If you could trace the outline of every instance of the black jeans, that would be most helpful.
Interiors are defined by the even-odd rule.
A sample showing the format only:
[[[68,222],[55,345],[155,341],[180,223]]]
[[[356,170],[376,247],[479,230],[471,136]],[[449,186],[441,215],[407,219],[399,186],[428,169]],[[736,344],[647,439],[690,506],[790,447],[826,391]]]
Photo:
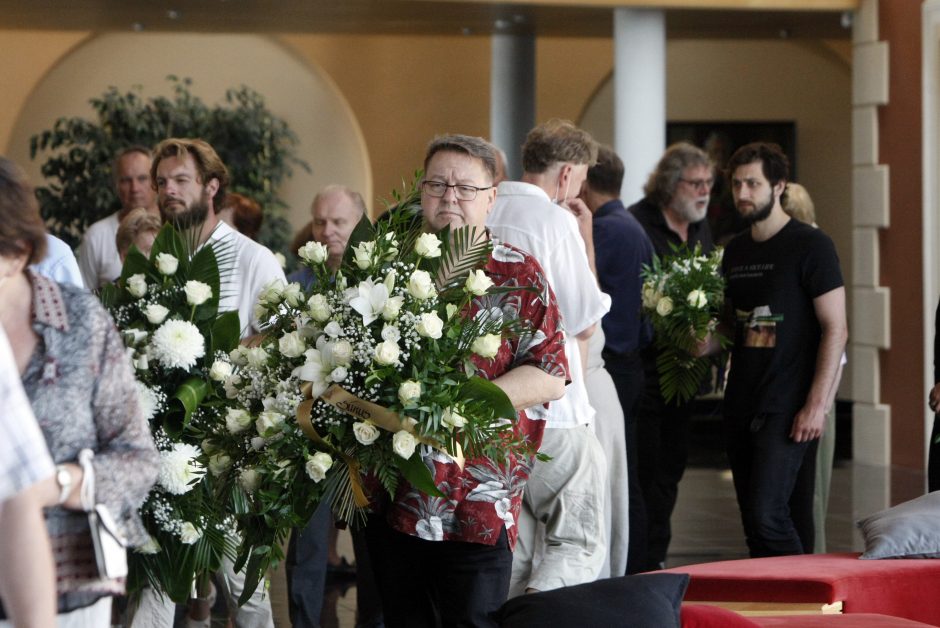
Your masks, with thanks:
[[[647,360],[645,364],[646,383],[638,406],[637,419],[638,474],[647,514],[647,553],[645,570],[661,569],[665,562],[671,537],[671,517],[678,495],[678,488],[686,467],[689,444],[689,427],[692,410],[691,403],[680,404],[666,403],[660,392],[658,376],[654,363]]]
[[[606,369],[613,380],[624,415],[629,497],[628,502],[629,530],[628,547],[627,574],[634,574],[647,570],[647,513],[639,478],[638,461],[638,442],[637,413],[640,396],[644,387],[644,374],[642,361],[638,353],[618,354],[605,350],[602,354]],[[611,574],[611,576],[620,576],[625,574]]]
[[[780,415],[759,415],[750,417],[725,417],[726,446],[747,543],[752,558],[806,553],[793,515],[798,513],[800,517],[810,516],[808,528],[812,529],[812,510],[813,490],[812,473],[809,481],[798,482],[804,457],[810,455],[815,456],[817,441],[795,443],[789,436],[793,417]],[[805,521],[800,521],[800,528],[805,531]],[[790,503],[795,505],[792,515]],[[811,544],[806,551],[812,552]]]
[[[492,615],[504,604],[509,591],[512,557],[504,527],[495,546],[456,541],[429,541],[398,532],[390,527],[382,516],[371,516],[366,529],[366,537],[380,595],[382,600],[385,624],[388,628],[463,627],[497,627]]]

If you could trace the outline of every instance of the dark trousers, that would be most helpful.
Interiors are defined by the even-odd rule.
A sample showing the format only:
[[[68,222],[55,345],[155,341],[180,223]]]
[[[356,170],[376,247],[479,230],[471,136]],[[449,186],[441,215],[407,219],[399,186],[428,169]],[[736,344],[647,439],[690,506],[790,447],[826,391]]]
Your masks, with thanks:
[[[671,537],[671,516],[677,500],[679,483],[684,473],[688,457],[689,437],[689,426],[692,409],[691,403],[682,404],[666,403],[660,392],[655,366],[646,365],[646,384],[638,406],[637,421],[638,472],[648,520],[646,570],[659,569],[664,566]]]
[[[645,504],[639,478],[638,461],[638,445],[637,414],[640,396],[644,387],[644,376],[643,365],[638,353],[618,354],[604,350],[602,355],[606,369],[613,380],[624,415],[629,497],[628,502],[629,532],[628,544],[627,575],[646,571],[647,535],[647,517]],[[620,576],[625,574],[611,574],[611,576]]]
[[[383,606],[385,623],[389,628],[462,627],[493,627],[498,626],[492,616],[506,600],[510,581],[512,557],[504,527],[495,546],[455,541],[427,541],[393,530],[381,516],[371,516],[366,529],[366,537]]]
[[[294,628],[319,628],[321,615],[326,577],[329,526],[333,525],[331,510],[328,503],[323,502],[317,509],[304,528],[293,528],[288,545],[285,563],[290,622]]]
[[[940,414],[935,414],[932,430],[929,443],[928,456],[928,491],[932,492],[940,489],[940,445],[937,441],[940,436]]]
[[[285,563],[288,594],[289,615],[293,628],[320,628],[326,582],[329,529],[334,523],[329,503],[322,503],[303,529],[294,529],[290,537]],[[376,628],[382,626],[381,606],[365,538],[365,532],[361,529],[351,529],[351,535],[356,564],[356,580],[357,628]]]
[[[812,473],[809,481],[797,482],[805,455],[815,455],[816,441],[797,443],[789,438],[793,417],[780,415],[760,415],[752,417],[725,417],[725,423],[727,452],[747,543],[751,557],[759,557],[801,554],[805,551],[799,532],[791,514],[791,503],[797,505],[794,511],[808,514],[812,531],[812,510],[813,490]]]

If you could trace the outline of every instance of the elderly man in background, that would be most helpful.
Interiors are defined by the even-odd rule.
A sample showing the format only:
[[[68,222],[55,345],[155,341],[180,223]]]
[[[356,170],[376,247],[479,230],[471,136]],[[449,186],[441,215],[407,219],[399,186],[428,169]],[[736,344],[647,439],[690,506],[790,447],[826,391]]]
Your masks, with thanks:
[[[328,566],[340,565],[340,559],[336,551],[336,532],[329,504],[325,502],[319,506],[304,529],[293,529],[289,543],[285,563],[288,591],[289,614],[293,628],[317,628],[320,624]],[[365,213],[365,203],[359,193],[343,185],[333,184],[325,187],[314,198],[311,209],[310,237],[328,247],[327,266],[334,271],[339,269],[350,235]],[[351,532],[356,559],[357,609],[357,627],[368,628],[382,625],[381,610],[364,536],[358,529]],[[303,266],[288,277],[289,282],[297,282],[308,289],[316,279],[309,267]]]
[[[428,453],[422,457],[432,472],[434,482],[447,499],[429,496],[402,480],[395,496],[384,512],[371,516],[366,533],[388,627],[448,626],[497,626],[492,615],[507,598],[523,488],[532,462],[530,457],[512,456],[499,467],[485,457],[470,458],[462,468],[455,460]],[[493,359],[472,358],[479,374],[503,389],[518,412],[515,428],[517,435],[538,447],[545,423],[538,417],[544,403],[562,396],[568,373],[555,298],[536,259],[520,250],[496,240],[484,270],[496,287],[515,287],[512,292],[499,294],[503,315],[529,321],[533,331],[524,338],[505,338]],[[481,138],[450,134],[433,140],[426,153],[421,199],[425,229],[432,232],[469,225],[480,235],[495,201],[496,158],[490,144]],[[488,296],[474,298],[469,307],[471,315],[492,304]],[[434,525],[423,513],[434,513]]]
[[[682,404],[667,404],[662,396],[656,364],[658,353],[653,343],[641,352],[644,369],[645,383],[637,411],[637,459],[639,480],[647,516],[646,557],[642,557],[643,548],[636,548],[642,571],[664,568],[671,537],[671,517],[678,495],[678,485],[684,473],[688,455],[689,425],[692,407],[691,402]],[[713,241],[706,215],[714,179],[714,167],[709,157],[703,150],[682,141],[667,148],[644,187],[645,198],[627,208],[643,227],[653,246],[654,253],[661,258],[672,254],[672,245],[701,246],[705,255],[713,250]]]
[[[103,285],[113,281],[120,276],[122,265],[115,243],[115,238],[120,221],[133,209],[142,207],[156,214],[157,210],[155,190],[151,180],[151,150],[143,146],[135,145],[122,150],[115,159],[112,169],[114,177],[115,188],[121,207],[118,211],[92,224],[85,232],[78,254],[78,261],[85,287],[91,290],[97,290]]]
[[[486,224],[495,237],[531,253],[543,267],[547,279],[556,295],[566,335],[565,350],[570,366],[571,381],[563,398],[549,404],[541,451],[552,457],[550,462],[536,461],[526,490],[519,525],[519,547],[514,558],[511,597],[527,591],[543,591],[592,581],[599,575],[607,557],[606,522],[609,505],[606,455],[594,432],[595,410],[590,404],[584,382],[588,340],[609,308],[609,298],[601,292],[593,272],[593,239],[590,228],[579,230],[579,219],[590,224],[590,211],[578,197],[589,166],[596,161],[597,147],[591,135],[566,121],[553,120],[531,129],[522,148],[523,181],[505,181],[499,184],[496,205]]]

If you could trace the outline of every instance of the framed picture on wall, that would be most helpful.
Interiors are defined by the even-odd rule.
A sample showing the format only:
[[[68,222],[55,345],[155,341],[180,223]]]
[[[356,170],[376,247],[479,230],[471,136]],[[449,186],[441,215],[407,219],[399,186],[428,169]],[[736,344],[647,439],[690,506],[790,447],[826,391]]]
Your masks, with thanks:
[[[790,160],[790,180],[797,180],[796,123],[792,121],[673,121],[667,122],[666,138],[668,145],[681,141],[687,141],[700,147],[710,155],[716,166],[715,183],[712,189],[708,217],[716,243],[724,243],[744,228],[734,207],[725,169],[728,159],[740,146],[757,141],[777,143]]]

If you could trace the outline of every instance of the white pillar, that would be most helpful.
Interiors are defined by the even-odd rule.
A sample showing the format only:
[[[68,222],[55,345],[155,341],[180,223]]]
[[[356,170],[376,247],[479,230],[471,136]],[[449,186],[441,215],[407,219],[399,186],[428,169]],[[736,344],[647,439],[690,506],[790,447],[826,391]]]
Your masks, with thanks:
[[[624,203],[633,203],[642,196],[642,188],[665,148],[666,116],[665,18],[662,10],[616,8],[614,13],[614,149],[625,163],[625,173],[622,192]]]
[[[535,124],[535,37],[531,34],[496,33],[492,37],[491,61],[490,124],[490,140],[507,154],[507,177],[511,180],[518,180],[522,174],[520,148],[528,132]]]

